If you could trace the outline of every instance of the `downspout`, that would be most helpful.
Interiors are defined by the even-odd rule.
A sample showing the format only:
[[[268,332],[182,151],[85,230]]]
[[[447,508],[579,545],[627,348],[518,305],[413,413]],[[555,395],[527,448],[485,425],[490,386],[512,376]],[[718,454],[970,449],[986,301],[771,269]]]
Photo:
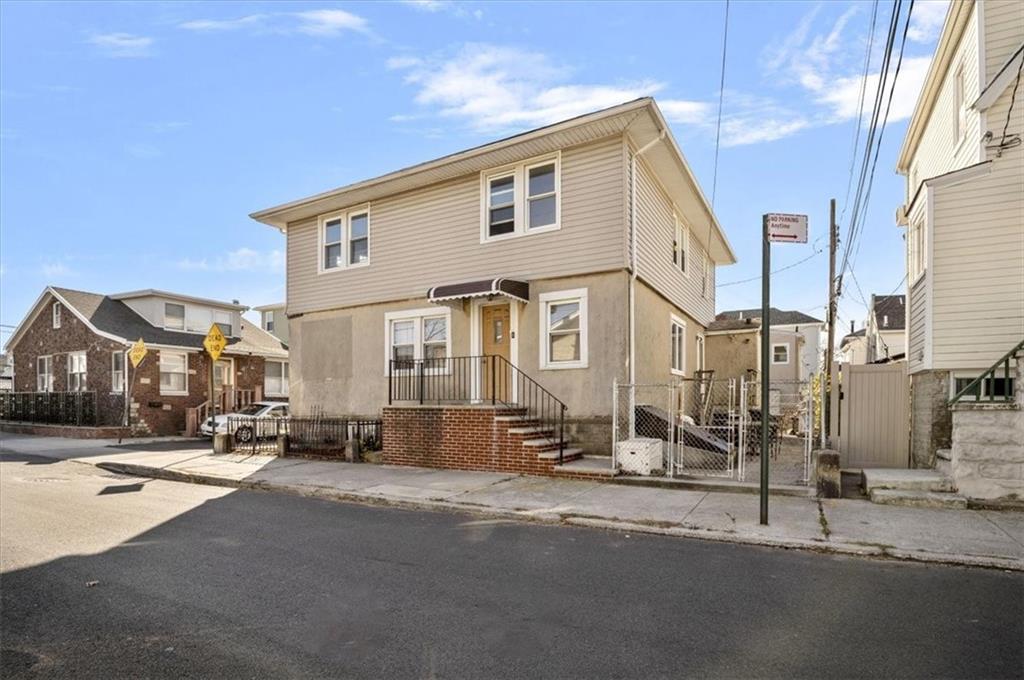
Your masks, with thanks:
[[[631,274],[628,293],[629,321],[629,383],[635,386],[636,379],[635,364],[636,354],[635,349],[636,345],[635,336],[636,323],[635,298],[635,282],[638,276],[637,223],[636,178],[637,158],[664,139],[666,135],[666,130],[662,129],[657,137],[649,142],[633,153],[631,157],[630,190],[630,264]],[[631,421],[633,411],[631,406]]]

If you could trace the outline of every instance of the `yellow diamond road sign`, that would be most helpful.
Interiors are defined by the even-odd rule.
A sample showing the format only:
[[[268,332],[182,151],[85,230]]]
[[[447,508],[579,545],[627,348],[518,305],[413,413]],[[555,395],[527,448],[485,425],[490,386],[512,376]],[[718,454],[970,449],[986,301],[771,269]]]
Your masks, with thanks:
[[[203,342],[204,346],[213,360],[217,362],[226,345],[226,339],[218,325],[214,324],[211,327]]]
[[[140,339],[133,344],[128,353],[129,360],[134,368],[137,368],[146,355],[148,350],[142,338],[138,338]]]

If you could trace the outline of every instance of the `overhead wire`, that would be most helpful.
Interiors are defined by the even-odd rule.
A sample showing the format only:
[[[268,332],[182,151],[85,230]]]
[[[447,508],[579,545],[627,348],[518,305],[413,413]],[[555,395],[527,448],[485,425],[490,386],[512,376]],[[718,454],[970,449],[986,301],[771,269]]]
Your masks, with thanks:
[[[725,7],[725,14],[720,76],[719,98],[717,116],[714,160],[713,169],[712,204],[712,211],[714,208],[717,189],[717,175],[719,158],[721,125],[723,106],[728,34],[730,1],[726,0]],[[709,227],[709,240],[710,238],[710,225]]]
[[[843,222],[848,207],[850,194],[856,161],[856,156],[859,143],[860,133],[863,126],[863,117],[866,89],[870,66],[870,60],[873,46],[877,15],[878,0],[874,0],[869,28],[869,34],[865,54],[864,64],[858,101],[857,123],[851,155],[847,187],[839,222]]]

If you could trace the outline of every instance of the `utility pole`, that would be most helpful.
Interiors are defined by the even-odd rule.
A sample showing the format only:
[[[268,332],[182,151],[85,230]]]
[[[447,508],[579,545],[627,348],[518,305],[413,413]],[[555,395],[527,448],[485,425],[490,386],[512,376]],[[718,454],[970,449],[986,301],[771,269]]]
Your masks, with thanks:
[[[825,415],[825,422],[823,430],[823,447],[828,445],[828,439],[831,434],[831,395],[832,383],[836,312],[836,292],[835,277],[836,255],[838,240],[838,228],[835,217],[836,209],[836,201],[833,197],[830,202],[829,243],[829,276],[828,280],[827,341],[825,356],[825,371],[822,409]]]

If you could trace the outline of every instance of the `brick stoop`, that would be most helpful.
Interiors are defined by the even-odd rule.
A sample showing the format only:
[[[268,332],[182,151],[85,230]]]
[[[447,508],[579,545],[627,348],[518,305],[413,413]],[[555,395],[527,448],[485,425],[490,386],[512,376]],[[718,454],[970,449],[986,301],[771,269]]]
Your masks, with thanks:
[[[525,410],[500,406],[466,405],[412,405],[408,406],[388,406],[383,409],[383,433],[384,449],[381,460],[384,464],[550,476],[559,462],[558,442],[552,429],[542,427],[538,421],[527,417]],[[567,444],[562,455],[562,464],[581,458],[584,452]]]

